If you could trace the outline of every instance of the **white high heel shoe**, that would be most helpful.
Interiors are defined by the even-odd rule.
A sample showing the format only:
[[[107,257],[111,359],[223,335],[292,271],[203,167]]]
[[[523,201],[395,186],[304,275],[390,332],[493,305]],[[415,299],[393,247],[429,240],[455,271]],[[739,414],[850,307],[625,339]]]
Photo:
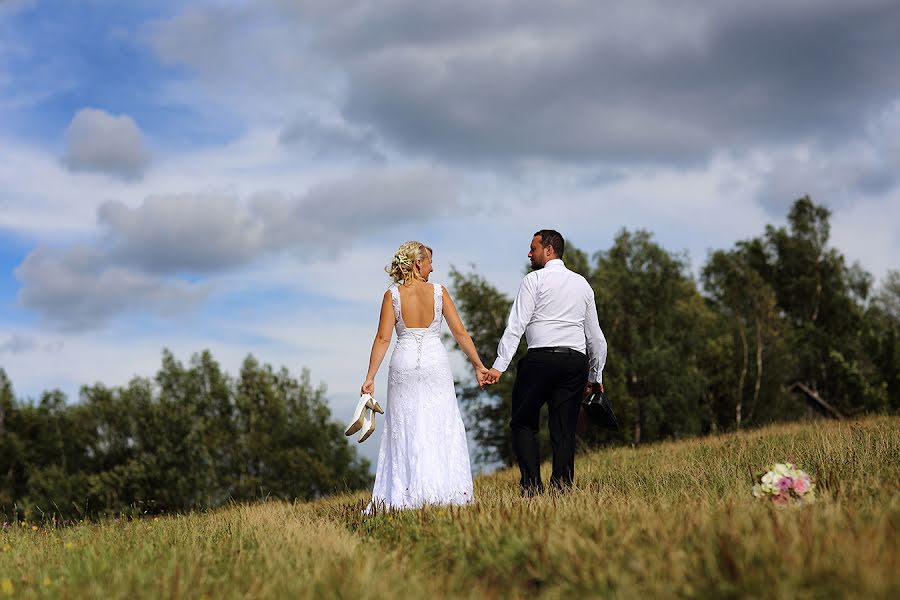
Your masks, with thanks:
[[[362,427],[362,431],[358,440],[358,443],[362,443],[370,437],[375,430],[375,412],[372,408],[367,408],[366,412],[366,416]]]
[[[378,402],[374,397],[369,394],[362,394],[364,395],[360,398],[364,397],[368,398],[371,402],[367,406],[375,412],[380,414],[384,414],[384,411]]]
[[[364,411],[367,407],[372,410],[383,414],[383,410],[374,400],[372,396],[368,394],[362,394],[356,408],[352,419],[345,432],[345,436],[350,436],[363,428],[365,421]]]

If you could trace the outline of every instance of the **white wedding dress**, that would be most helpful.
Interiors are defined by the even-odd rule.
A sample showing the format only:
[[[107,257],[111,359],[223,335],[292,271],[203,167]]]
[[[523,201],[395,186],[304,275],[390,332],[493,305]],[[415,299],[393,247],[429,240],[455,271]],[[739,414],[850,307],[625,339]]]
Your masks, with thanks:
[[[425,505],[466,504],[473,500],[473,485],[465,429],[457,402],[456,392],[447,354],[440,337],[442,321],[442,286],[433,283],[434,289],[434,319],[428,328],[407,328],[402,318],[399,290],[395,284],[391,288],[397,341],[390,361],[384,430],[382,434],[372,501],[367,510],[416,508]]]

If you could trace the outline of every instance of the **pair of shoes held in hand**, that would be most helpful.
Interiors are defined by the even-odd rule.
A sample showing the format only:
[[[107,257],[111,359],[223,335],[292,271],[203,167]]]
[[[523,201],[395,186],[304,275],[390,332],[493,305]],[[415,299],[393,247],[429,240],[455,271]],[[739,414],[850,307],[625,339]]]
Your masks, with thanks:
[[[359,444],[363,442],[375,431],[375,413],[384,414],[384,411],[375,399],[370,394],[363,394],[360,398],[351,421],[345,432],[345,436],[350,436],[358,431],[363,430],[358,440]]]

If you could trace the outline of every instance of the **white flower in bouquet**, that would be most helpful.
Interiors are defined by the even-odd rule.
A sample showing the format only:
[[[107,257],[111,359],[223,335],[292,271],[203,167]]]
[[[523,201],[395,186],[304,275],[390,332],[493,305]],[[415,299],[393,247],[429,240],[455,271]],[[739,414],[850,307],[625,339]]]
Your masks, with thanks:
[[[791,463],[778,463],[768,467],[766,472],[757,478],[757,482],[752,489],[753,495],[758,498],[768,497],[774,505],[783,506],[792,503],[796,504],[812,502],[814,495],[814,483],[811,476]]]

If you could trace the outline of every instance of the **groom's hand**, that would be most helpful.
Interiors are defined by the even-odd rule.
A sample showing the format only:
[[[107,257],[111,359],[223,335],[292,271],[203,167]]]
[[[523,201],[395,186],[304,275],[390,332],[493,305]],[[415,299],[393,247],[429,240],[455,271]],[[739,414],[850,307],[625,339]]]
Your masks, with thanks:
[[[586,398],[593,394],[598,393],[602,393],[604,390],[602,383],[596,382],[588,382],[585,386],[584,398]]]
[[[497,383],[502,375],[502,373],[494,368],[488,370],[486,378],[486,382],[491,385]]]

